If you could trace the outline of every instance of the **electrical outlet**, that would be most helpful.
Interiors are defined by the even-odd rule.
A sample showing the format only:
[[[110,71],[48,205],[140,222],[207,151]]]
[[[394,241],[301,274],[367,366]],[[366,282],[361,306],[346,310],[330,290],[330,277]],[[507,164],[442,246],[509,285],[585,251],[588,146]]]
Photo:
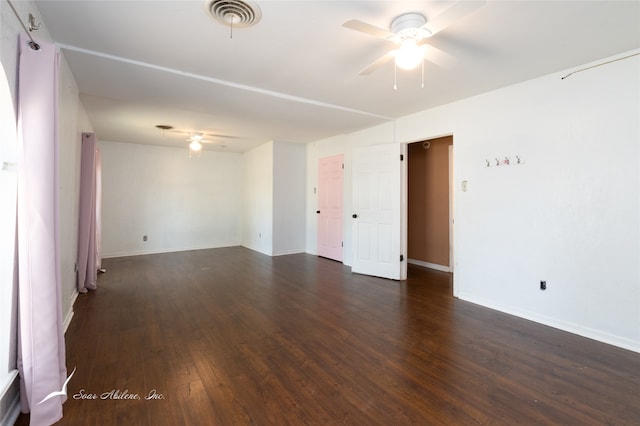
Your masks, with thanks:
[[[545,290],[547,289],[547,285],[546,281],[540,281],[540,290]]]

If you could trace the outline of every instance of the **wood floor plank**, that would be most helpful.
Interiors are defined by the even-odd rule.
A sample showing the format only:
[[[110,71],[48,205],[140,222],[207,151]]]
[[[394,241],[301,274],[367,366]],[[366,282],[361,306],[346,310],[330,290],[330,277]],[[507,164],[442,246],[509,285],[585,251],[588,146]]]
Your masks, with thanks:
[[[411,266],[407,281],[398,282],[352,274],[349,268],[330,260],[304,254],[270,257],[239,247],[106,259],[107,273],[100,276],[98,290],[77,298],[74,318],[66,335],[68,369],[76,368],[60,425],[410,425],[459,425],[482,424],[505,425],[640,425],[640,355],[452,298],[452,275]],[[96,394],[96,400],[73,398],[79,395]],[[16,424],[27,425],[29,416],[22,415]]]

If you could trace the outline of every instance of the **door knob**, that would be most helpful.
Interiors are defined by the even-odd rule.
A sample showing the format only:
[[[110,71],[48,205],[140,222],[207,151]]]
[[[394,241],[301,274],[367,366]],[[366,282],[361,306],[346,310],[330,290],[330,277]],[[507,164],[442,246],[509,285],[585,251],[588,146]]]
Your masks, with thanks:
[[[320,214],[320,210],[317,210],[316,213],[319,214]]]
[[[358,217],[358,215],[357,214],[353,214],[352,217],[353,219],[354,217],[354,219]]]

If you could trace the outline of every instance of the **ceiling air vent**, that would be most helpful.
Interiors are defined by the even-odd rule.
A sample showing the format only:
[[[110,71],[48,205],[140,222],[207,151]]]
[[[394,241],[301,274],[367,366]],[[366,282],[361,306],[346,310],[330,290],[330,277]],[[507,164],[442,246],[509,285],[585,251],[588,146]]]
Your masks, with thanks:
[[[260,21],[261,17],[261,11],[258,5],[251,1],[233,0],[215,0],[211,1],[207,0],[206,5],[208,11],[211,16],[220,23],[234,27],[248,27],[254,25]]]

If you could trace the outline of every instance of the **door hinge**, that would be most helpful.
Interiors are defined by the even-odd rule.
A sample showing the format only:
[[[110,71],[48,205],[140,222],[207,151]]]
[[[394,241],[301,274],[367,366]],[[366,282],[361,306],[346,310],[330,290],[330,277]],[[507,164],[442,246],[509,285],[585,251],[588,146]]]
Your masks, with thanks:
[[[401,253],[400,258],[400,262],[404,261],[404,257]]]
[[[341,241],[341,247],[345,246],[344,245],[343,241],[342,243]]]
[[[344,163],[342,163],[342,168],[344,171]]]
[[[404,161],[404,156],[402,153],[400,156],[400,161]]]

